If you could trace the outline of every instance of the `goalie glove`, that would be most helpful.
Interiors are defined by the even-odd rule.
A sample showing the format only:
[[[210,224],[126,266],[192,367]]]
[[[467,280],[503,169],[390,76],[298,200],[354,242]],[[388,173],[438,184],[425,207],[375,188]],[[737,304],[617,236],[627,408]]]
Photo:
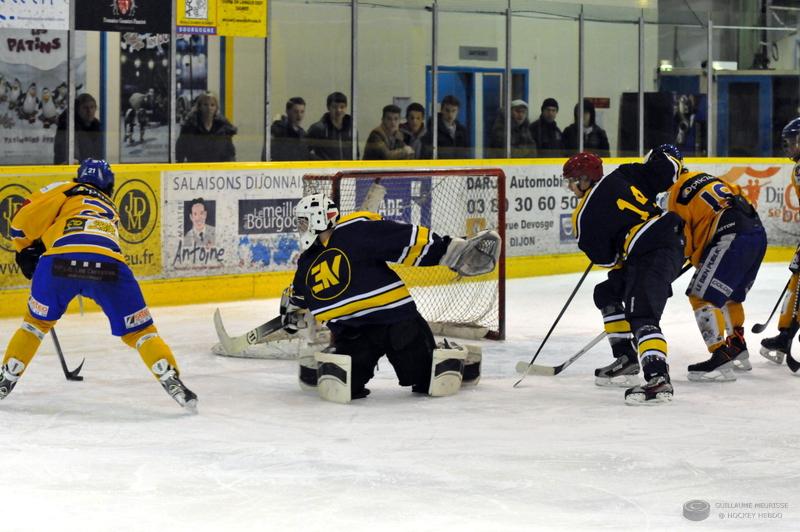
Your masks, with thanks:
[[[291,286],[285,289],[282,294],[280,304],[280,309],[281,323],[285,331],[290,334],[295,334],[300,329],[304,329],[308,326],[305,320],[307,314],[307,310],[297,305],[297,299],[293,294],[293,290]]]
[[[467,239],[453,238],[440,262],[460,275],[468,277],[485,274],[494,270],[500,255],[502,242],[498,233],[492,230],[486,230],[478,233],[474,236]]]
[[[793,274],[797,274],[800,270],[800,247],[799,245],[789,265],[789,269]]]
[[[25,278],[29,280],[32,278],[41,256],[46,250],[44,245],[41,240],[36,240],[32,245],[16,253],[15,260]]]

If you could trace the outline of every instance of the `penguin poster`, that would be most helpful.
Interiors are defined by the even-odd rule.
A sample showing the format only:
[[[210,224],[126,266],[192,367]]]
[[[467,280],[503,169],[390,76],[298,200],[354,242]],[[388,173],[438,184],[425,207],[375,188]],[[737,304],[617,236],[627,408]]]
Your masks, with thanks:
[[[147,162],[168,162],[169,157],[170,67],[169,61],[170,41],[170,34],[159,34],[126,32],[121,34],[120,71],[120,162],[130,163]]]
[[[52,164],[54,159],[54,142],[59,117],[67,107],[66,89],[68,69],[67,31],[6,29],[0,42],[0,158],[8,165]],[[86,51],[85,36],[76,39],[76,56],[73,60],[76,66],[76,87],[82,87],[85,82]]]

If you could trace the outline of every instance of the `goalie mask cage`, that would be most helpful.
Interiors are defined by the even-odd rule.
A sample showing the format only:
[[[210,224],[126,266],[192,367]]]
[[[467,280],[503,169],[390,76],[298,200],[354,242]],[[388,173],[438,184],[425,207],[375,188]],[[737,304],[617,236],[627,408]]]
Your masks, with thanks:
[[[408,286],[420,312],[429,323],[435,334],[472,338],[505,339],[505,175],[501,169],[445,169],[437,170],[362,171],[343,171],[333,175],[304,175],[303,180],[304,195],[323,192],[336,202],[342,215],[361,210],[377,211],[386,219],[427,226],[439,235],[470,236],[484,229],[495,229],[502,238],[501,252],[497,267],[492,273],[471,278],[459,277],[445,266],[417,267],[390,264]]]

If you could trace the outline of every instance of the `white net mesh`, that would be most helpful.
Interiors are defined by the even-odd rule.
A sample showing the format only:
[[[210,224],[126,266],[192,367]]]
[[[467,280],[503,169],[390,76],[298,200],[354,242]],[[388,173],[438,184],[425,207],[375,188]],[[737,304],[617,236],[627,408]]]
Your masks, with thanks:
[[[323,191],[337,202],[342,215],[358,210],[373,210],[388,219],[427,226],[439,235],[470,236],[481,230],[494,229],[504,238],[504,176],[501,170],[453,170],[442,171],[343,172],[333,176],[304,176],[304,195]],[[408,286],[421,313],[437,333],[473,337],[502,337],[504,329],[504,256],[492,274],[462,279],[444,266],[420,268],[392,265]]]

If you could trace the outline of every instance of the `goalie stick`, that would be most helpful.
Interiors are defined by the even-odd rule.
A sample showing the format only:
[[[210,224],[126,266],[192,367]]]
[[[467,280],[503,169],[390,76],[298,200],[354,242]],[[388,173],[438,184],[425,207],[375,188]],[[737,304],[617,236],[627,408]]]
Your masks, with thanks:
[[[549,376],[554,376],[560,373],[607,336],[607,332],[603,331],[582,348],[563,363],[557,366],[549,366],[533,364],[523,361],[518,362],[516,366],[516,372],[523,374]]]
[[[272,333],[282,329],[282,323],[281,316],[278,316],[269,321],[254,328],[242,335],[234,337],[230,337],[227,333],[224,327],[219,309],[216,309],[213,318],[216,331],[222,347],[226,354],[230,355],[244,351],[248,346],[264,342],[267,336]]]

